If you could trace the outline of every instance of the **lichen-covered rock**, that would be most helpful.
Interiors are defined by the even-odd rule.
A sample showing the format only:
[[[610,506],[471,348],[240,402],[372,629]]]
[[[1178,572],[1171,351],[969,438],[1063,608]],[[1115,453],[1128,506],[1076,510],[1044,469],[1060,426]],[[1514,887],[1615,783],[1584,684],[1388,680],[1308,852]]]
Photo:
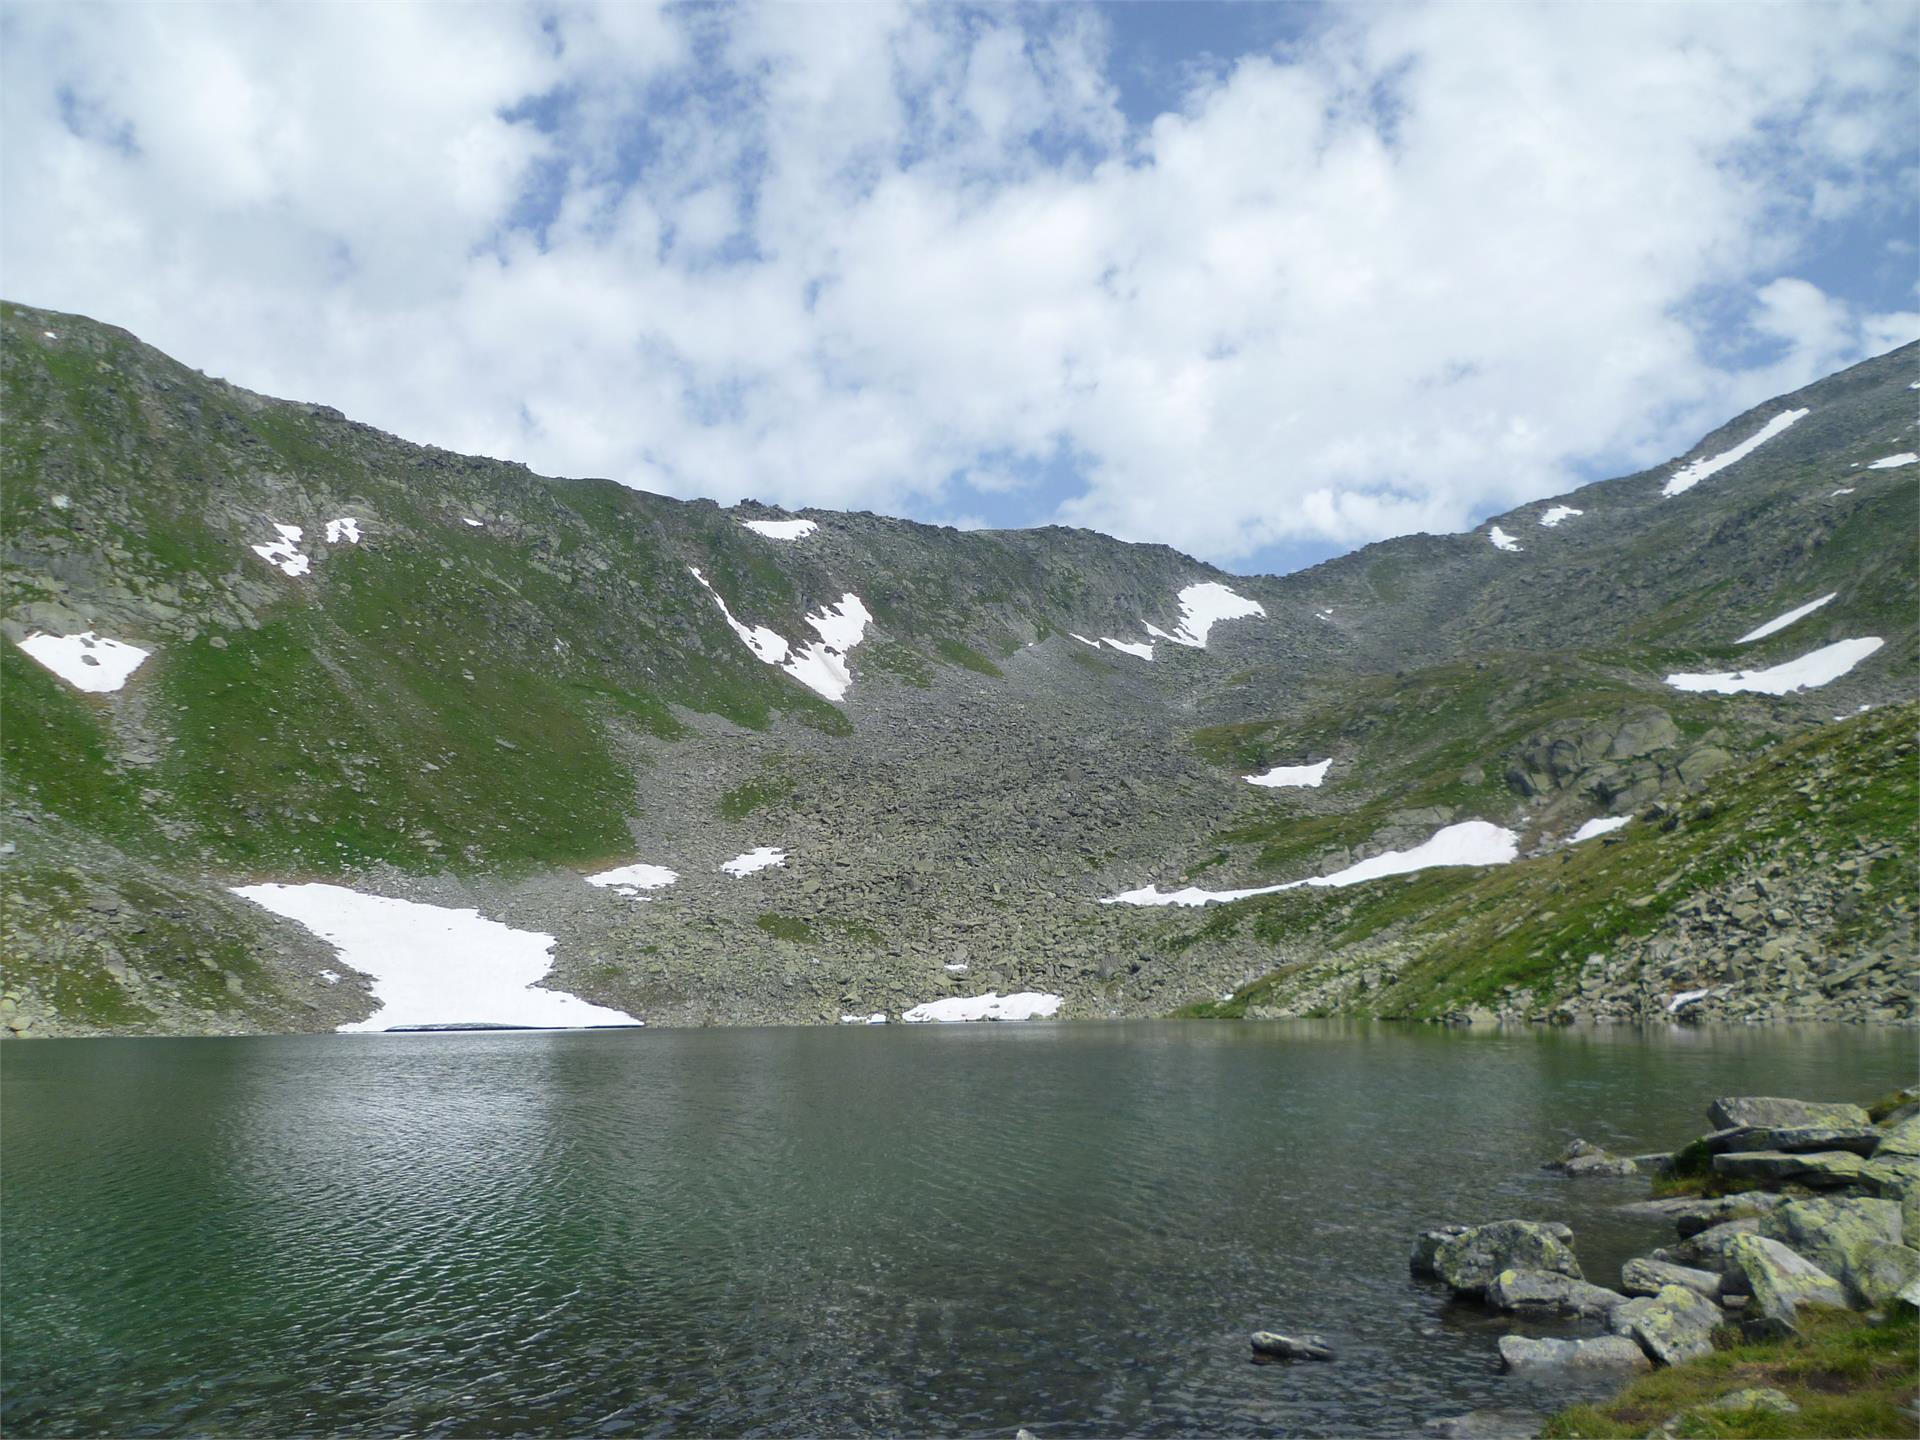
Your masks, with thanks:
[[[1871,1245],[1890,1245],[1900,1249],[1904,1228],[1899,1206],[1890,1200],[1864,1197],[1821,1197],[1789,1202],[1763,1219],[1757,1233],[1780,1242],[1842,1282],[1861,1303],[1880,1303],[1867,1298],[1867,1288],[1858,1272],[1860,1258]]]
[[[1740,1236],[1757,1234],[1760,1222],[1759,1217],[1748,1216],[1722,1221],[1672,1246],[1655,1249],[1651,1258],[1665,1263],[1711,1270],[1725,1275],[1729,1267],[1726,1251],[1733,1241]]]
[[[1628,1371],[1651,1369],[1651,1363],[1646,1354],[1633,1339],[1620,1335],[1574,1340],[1509,1336],[1499,1339],[1498,1348],[1504,1367],[1510,1371],[1523,1372],[1602,1369]]]
[[[1432,1277],[1437,1276],[1434,1263],[1436,1254],[1441,1245],[1467,1232],[1470,1227],[1458,1224],[1451,1224],[1422,1232],[1416,1237],[1410,1258],[1410,1269],[1413,1274]]]
[[[1712,1349],[1712,1334],[1725,1318],[1719,1306],[1690,1289],[1675,1284],[1662,1287],[1655,1295],[1626,1301],[1613,1312],[1611,1323],[1616,1333],[1630,1337],[1658,1364],[1671,1365],[1709,1353]]]
[[[1852,1255],[1844,1280],[1848,1289],[1862,1306],[1875,1309],[1887,1306],[1903,1294],[1920,1287],[1920,1251],[1905,1245],[1879,1240],[1868,1240]]]
[[[1848,1308],[1848,1296],[1839,1281],[1780,1242],[1757,1235],[1736,1236],[1726,1248],[1729,1280],[1752,1298],[1742,1318],[1743,1327],[1753,1334],[1781,1336],[1797,1333],[1799,1310],[1809,1307]]]
[[[1872,1155],[1887,1139],[1886,1133],[1871,1125],[1859,1126],[1815,1126],[1739,1127],[1717,1131],[1702,1138],[1702,1142],[1713,1154],[1735,1151],[1773,1151],[1796,1154],[1830,1151],[1847,1151],[1863,1157]]]
[[[1558,1158],[1546,1164],[1543,1168],[1574,1176],[1611,1177],[1632,1175],[1638,1173],[1638,1167],[1632,1159],[1615,1155],[1601,1147],[1582,1139],[1575,1139]]]
[[[1722,1276],[1717,1272],[1661,1262],[1657,1260],[1637,1257],[1627,1261],[1622,1270],[1622,1290],[1629,1295],[1651,1296],[1668,1286],[1681,1286],[1717,1303],[1722,1284]]]
[[[1501,1272],[1486,1288],[1485,1301],[1490,1308],[1527,1314],[1603,1319],[1627,1300],[1621,1293],[1558,1273],[1533,1269],[1509,1269]]]
[[[1712,1167],[1715,1173],[1727,1178],[1774,1184],[1793,1182],[1817,1188],[1834,1188],[1861,1183],[1868,1175],[1869,1162],[1858,1155],[1843,1150],[1798,1154],[1775,1151],[1720,1153],[1712,1158]]]
[[[1866,1109],[1850,1103],[1818,1102],[1776,1097],[1722,1097],[1711,1103],[1708,1112],[1709,1120],[1717,1129],[1814,1126],[1858,1127],[1870,1124]]]
[[[1872,1153],[1877,1158],[1920,1157],[1920,1113],[1906,1117],[1880,1133],[1879,1143]]]
[[[1768,1192],[1756,1191],[1729,1196],[1709,1198],[1684,1197],[1636,1202],[1619,1207],[1621,1213],[1671,1221],[1683,1239],[1733,1218],[1767,1212],[1784,1202],[1784,1197]]]
[[[1570,1244],[1571,1232],[1565,1225],[1521,1220],[1503,1220],[1469,1228],[1442,1241],[1433,1252],[1433,1272],[1456,1293],[1480,1298],[1502,1271],[1512,1269],[1532,1269],[1585,1279]]]
[[[1800,1408],[1784,1391],[1770,1387],[1737,1389],[1699,1408],[1717,1412],[1755,1411],[1784,1414],[1797,1414]]]

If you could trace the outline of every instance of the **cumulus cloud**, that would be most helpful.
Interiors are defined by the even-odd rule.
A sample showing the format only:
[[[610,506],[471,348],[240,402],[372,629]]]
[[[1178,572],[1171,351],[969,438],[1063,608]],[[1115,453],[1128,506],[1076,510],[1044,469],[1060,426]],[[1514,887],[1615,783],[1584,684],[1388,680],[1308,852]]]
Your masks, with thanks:
[[[1202,68],[1151,117],[1123,112],[1100,10],[969,8],[878,4],[661,9],[633,5],[12,7],[2,18],[5,288],[11,296],[119,322],[201,368],[274,393],[321,400],[408,437],[673,493],[974,517],[990,502],[1241,563],[1271,548],[1466,527],[1480,514],[1563,488],[1596,462],[1653,463],[1744,406],[1915,335],[1910,303],[1867,305],[1806,278],[1801,262],[1840,226],[1874,224],[1912,169],[1913,12],[1874,3],[1741,12],[1712,6],[1372,7],[1337,10],[1285,48]]]

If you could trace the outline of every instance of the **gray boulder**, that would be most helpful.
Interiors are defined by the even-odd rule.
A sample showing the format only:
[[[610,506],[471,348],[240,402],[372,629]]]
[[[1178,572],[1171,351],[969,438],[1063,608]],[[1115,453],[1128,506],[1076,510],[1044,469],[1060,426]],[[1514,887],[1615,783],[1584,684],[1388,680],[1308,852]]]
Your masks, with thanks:
[[[1627,1261],[1622,1270],[1622,1289],[1630,1296],[1653,1296],[1665,1287],[1676,1286],[1690,1290],[1704,1298],[1717,1302],[1722,1284],[1722,1276],[1713,1271],[1665,1263],[1657,1260],[1636,1257]]]
[[[1323,1338],[1317,1335],[1290,1336],[1270,1331],[1257,1331],[1250,1336],[1253,1353],[1259,1357],[1292,1361],[1298,1360],[1329,1361],[1334,1360],[1334,1354]]]
[[[1711,1198],[1685,1197],[1637,1202],[1620,1207],[1620,1213],[1670,1221],[1682,1239],[1738,1216],[1763,1213],[1783,1203],[1783,1197],[1766,1192],[1748,1192],[1739,1195]]]
[[[1784,1414],[1797,1414],[1800,1408],[1784,1391],[1770,1387],[1738,1389],[1720,1397],[1700,1408],[1710,1411],[1721,1412],[1755,1411]]]
[[[1443,1240],[1435,1249],[1432,1262],[1434,1273],[1456,1293],[1477,1297],[1484,1296],[1488,1286],[1505,1270],[1531,1269],[1556,1273],[1575,1279],[1585,1279],[1570,1244],[1571,1232],[1565,1225],[1521,1220],[1505,1220],[1473,1227]]]
[[[1658,1364],[1671,1365],[1712,1352],[1712,1333],[1726,1318],[1718,1306],[1689,1288],[1669,1284],[1652,1296],[1628,1300],[1615,1310],[1610,1324],[1616,1333],[1630,1337]]]
[[[1880,1241],[1867,1241],[1853,1256],[1844,1280],[1849,1290],[1863,1307],[1877,1309],[1888,1306],[1907,1294],[1920,1294],[1920,1251],[1906,1245]]]
[[[1884,1276],[1870,1286],[1861,1267],[1869,1247],[1886,1246],[1901,1250],[1904,1226],[1900,1208],[1894,1201],[1863,1197],[1823,1197],[1792,1201],[1763,1219],[1757,1233],[1783,1244],[1838,1279],[1861,1303],[1878,1304],[1886,1297],[1870,1298],[1867,1291],[1884,1289]]]
[[[1472,1227],[1458,1224],[1452,1224],[1421,1232],[1416,1238],[1410,1258],[1410,1269],[1413,1274],[1437,1278],[1435,1259],[1440,1246],[1465,1233]]]
[[[1792,1182],[1815,1188],[1832,1188],[1860,1184],[1868,1178],[1870,1162],[1851,1152],[1835,1151],[1795,1154],[1778,1151],[1728,1152],[1714,1156],[1711,1163],[1715,1173],[1728,1178],[1774,1185]]]
[[[1774,1097],[1722,1097],[1711,1104],[1708,1111],[1709,1120],[1718,1129],[1741,1127],[1761,1128],[1815,1126],[1858,1127],[1870,1124],[1868,1113],[1859,1105],[1833,1102],[1816,1102]]]
[[[1638,1167],[1632,1159],[1614,1155],[1600,1147],[1582,1139],[1574,1139],[1558,1159],[1546,1163],[1543,1168],[1574,1176],[1593,1176],[1608,1177],[1638,1174]]]
[[[1528,1314],[1604,1319],[1627,1300],[1625,1296],[1615,1291],[1558,1273],[1533,1269],[1510,1269],[1501,1272],[1486,1288],[1485,1301],[1491,1309]]]
[[[1651,1258],[1665,1263],[1709,1270],[1725,1275],[1728,1269],[1727,1249],[1738,1236],[1757,1234],[1761,1219],[1749,1216],[1731,1219],[1712,1226],[1672,1246],[1655,1249]]]
[[[1886,1139],[1886,1133],[1868,1124],[1864,1126],[1737,1127],[1714,1132],[1701,1141],[1713,1154],[1740,1151],[1775,1151],[1793,1154],[1845,1150],[1864,1157],[1872,1155]]]
[[[1620,1335],[1574,1340],[1509,1336],[1502,1337],[1497,1344],[1504,1368],[1517,1372],[1600,1369],[1624,1371],[1647,1370],[1652,1366],[1646,1354],[1633,1339]]]
[[[1880,1133],[1881,1139],[1872,1154],[1877,1158],[1920,1157],[1920,1113],[1904,1118]]]
[[[1756,1235],[1736,1236],[1727,1247],[1729,1287],[1752,1298],[1741,1319],[1744,1328],[1756,1335],[1782,1336],[1798,1333],[1798,1311],[1811,1307],[1845,1309],[1848,1305],[1847,1293],[1836,1279],[1780,1242]]]

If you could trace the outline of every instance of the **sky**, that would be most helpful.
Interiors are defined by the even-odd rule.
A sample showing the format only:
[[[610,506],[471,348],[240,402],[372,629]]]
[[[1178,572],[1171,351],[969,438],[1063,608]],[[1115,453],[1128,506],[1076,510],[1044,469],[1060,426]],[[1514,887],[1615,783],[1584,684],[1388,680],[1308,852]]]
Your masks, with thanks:
[[[1397,533],[1461,531],[1513,505],[1667,460],[1749,406],[1920,335],[1920,8],[1908,3],[1732,4],[739,4],[46,4],[0,2],[0,294],[121,325],[190,365],[260,392],[323,403],[409,439],[683,497],[876,511],[961,527],[1069,524],[1177,547],[1237,572],[1287,570]]]

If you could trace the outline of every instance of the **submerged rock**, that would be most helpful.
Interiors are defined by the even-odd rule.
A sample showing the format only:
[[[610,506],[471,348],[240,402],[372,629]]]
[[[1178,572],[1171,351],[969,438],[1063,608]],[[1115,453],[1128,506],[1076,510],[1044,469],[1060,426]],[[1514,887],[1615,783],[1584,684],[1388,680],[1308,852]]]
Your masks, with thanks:
[[[1755,1234],[1736,1236],[1726,1249],[1730,1287],[1752,1296],[1741,1324],[1753,1334],[1782,1336],[1798,1333],[1798,1311],[1805,1307],[1848,1308],[1847,1293],[1835,1278],[1781,1243]]]
[[[1333,1361],[1335,1355],[1323,1338],[1317,1335],[1290,1336],[1270,1331],[1257,1331],[1250,1337],[1252,1350],[1257,1357],[1287,1360]]]
[[[1486,1288],[1485,1301],[1490,1308],[1527,1314],[1604,1319],[1626,1300],[1626,1296],[1615,1291],[1558,1273],[1534,1269],[1510,1269],[1501,1272]]]
[[[1634,1340],[1622,1335],[1610,1335],[1598,1338],[1572,1340],[1510,1336],[1501,1337],[1499,1351],[1505,1369],[1518,1372],[1603,1369],[1629,1371],[1651,1369],[1651,1361]]]
[[[1600,1147],[1582,1139],[1574,1139],[1558,1159],[1547,1163],[1543,1168],[1574,1176],[1626,1176],[1638,1173],[1638,1167],[1633,1159],[1614,1155]]]
[[[1462,1415],[1430,1419],[1424,1423],[1421,1433],[1444,1440],[1534,1440],[1541,1428],[1543,1418],[1529,1412],[1514,1410],[1476,1410]]]
[[[1717,1305],[1689,1288],[1671,1284],[1662,1288],[1653,1296],[1628,1300],[1614,1312],[1611,1324],[1617,1333],[1629,1336],[1654,1362],[1668,1366],[1712,1352],[1712,1333],[1726,1318]]]
[[[1502,1271],[1526,1269],[1551,1272],[1579,1280],[1585,1279],[1570,1244],[1572,1233],[1564,1224],[1518,1220],[1505,1220],[1472,1227],[1444,1239],[1433,1249],[1432,1272],[1458,1294],[1481,1297]]]

